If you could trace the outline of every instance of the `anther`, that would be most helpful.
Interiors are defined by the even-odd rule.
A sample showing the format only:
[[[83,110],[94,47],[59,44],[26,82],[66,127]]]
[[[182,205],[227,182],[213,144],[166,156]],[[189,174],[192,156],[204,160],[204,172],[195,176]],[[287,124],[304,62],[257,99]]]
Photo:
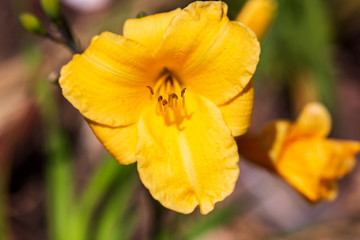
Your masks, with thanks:
[[[170,95],[172,96],[171,97],[175,99],[178,99],[178,96],[174,93]]]
[[[168,95],[168,102],[170,102],[171,104],[172,100],[173,99],[178,99],[178,96],[174,93],[172,93]]]
[[[160,95],[158,98],[158,102],[161,102],[163,99],[164,98]]]
[[[169,106],[172,106],[170,107],[174,106],[175,103],[175,107],[177,105],[176,101],[178,98],[176,94],[174,93],[170,93],[168,96],[168,102]],[[175,101],[174,103],[174,99],[176,99]]]
[[[166,99],[164,99],[162,101],[162,105],[164,106],[168,104],[166,103],[168,103]]]
[[[181,91],[181,97],[183,97],[185,93],[186,88],[183,88]]]
[[[154,91],[153,91],[152,87],[148,86],[146,86],[150,91],[151,95],[154,95]]]

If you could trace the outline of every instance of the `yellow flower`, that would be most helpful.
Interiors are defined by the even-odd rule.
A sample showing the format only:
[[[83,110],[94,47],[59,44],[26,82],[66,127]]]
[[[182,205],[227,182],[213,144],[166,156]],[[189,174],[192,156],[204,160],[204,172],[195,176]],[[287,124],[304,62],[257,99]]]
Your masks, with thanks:
[[[252,109],[253,91],[251,78],[256,68],[260,49],[254,33],[241,23],[228,21],[226,4],[220,1],[214,2],[194,2],[184,9],[126,21],[123,36],[107,32],[93,38],[92,43],[83,54],[77,55],[62,69],[60,81],[64,96],[84,115],[97,137],[120,164],[130,164],[136,162],[141,180],[153,196],[166,207],[182,213],[191,213],[198,204],[203,215],[213,210],[215,202],[220,201],[232,192],[239,174],[237,148],[233,137],[243,134],[249,126]]]
[[[243,23],[251,28],[255,33],[260,40],[268,28],[270,24],[274,17],[277,7],[277,2],[274,0],[248,0],[244,6],[241,10],[235,20]]]
[[[329,139],[325,139],[331,128],[331,119],[329,114],[325,107],[318,103],[312,103],[305,106],[299,117],[295,123],[283,120],[276,121],[266,126],[260,136],[245,137],[239,140],[239,152],[247,158],[276,172],[281,176],[296,189],[311,201],[332,200],[337,196],[337,187],[336,180],[346,174],[354,167],[355,163],[354,155],[360,151],[360,142]]]

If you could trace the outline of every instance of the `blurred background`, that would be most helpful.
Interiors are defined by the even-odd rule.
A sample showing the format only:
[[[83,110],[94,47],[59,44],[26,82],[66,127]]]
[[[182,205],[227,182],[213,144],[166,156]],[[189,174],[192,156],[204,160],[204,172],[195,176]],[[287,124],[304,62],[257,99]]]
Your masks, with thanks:
[[[164,208],[152,199],[147,190],[141,185],[134,166],[121,167],[107,154],[77,110],[62,97],[60,88],[51,81],[58,77],[61,67],[71,59],[72,53],[64,46],[26,32],[19,23],[18,15],[25,11],[33,13],[43,21],[46,28],[52,28],[42,9],[38,0],[1,0],[0,5],[0,234],[0,239],[40,240],[45,239],[245,239],[358,239],[360,232],[360,169],[358,165],[353,172],[340,180],[340,195],[334,202],[311,204],[282,180],[242,159],[240,163],[241,172],[235,192],[224,201],[217,204],[215,210],[206,216],[201,216],[197,210],[189,215],[177,214]],[[255,77],[255,99],[253,117],[249,132],[258,132],[266,122],[279,118],[295,119],[301,107],[307,102],[315,100],[323,102],[330,110],[334,120],[331,137],[360,141],[360,0],[278,0],[277,14],[261,42],[262,50],[260,62]],[[121,34],[124,21],[128,18],[135,18],[139,12],[152,14],[187,6],[191,0],[62,0],[61,9],[82,49],[87,48],[92,36],[106,30]],[[227,0],[230,18],[234,19],[246,0]],[[70,231],[73,237],[65,238]]]

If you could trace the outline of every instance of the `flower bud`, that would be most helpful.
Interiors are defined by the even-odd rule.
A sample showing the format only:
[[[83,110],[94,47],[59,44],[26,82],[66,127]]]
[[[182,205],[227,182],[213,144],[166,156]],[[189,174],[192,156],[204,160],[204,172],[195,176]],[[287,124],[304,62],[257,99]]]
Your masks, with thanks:
[[[236,18],[236,21],[242,22],[253,30],[259,39],[263,37],[270,24],[273,19],[277,9],[277,2],[274,0],[248,0],[244,6],[241,10]]]
[[[47,17],[54,21],[58,20],[60,16],[60,5],[58,0],[41,0],[41,5]]]
[[[147,16],[148,15],[144,12],[142,11],[138,13],[136,17],[137,18],[142,18]]]
[[[24,28],[26,30],[31,33],[33,33],[39,35],[45,35],[46,33],[46,31],[42,24],[38,18],[32,14],[28,13],[23,13],[19,15],[19,19],[21,24]]]

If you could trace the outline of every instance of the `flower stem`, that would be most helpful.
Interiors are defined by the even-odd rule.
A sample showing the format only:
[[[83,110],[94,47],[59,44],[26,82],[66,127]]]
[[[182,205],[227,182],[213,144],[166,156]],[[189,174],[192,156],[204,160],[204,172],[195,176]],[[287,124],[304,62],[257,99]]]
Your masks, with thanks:
[[[70,159],[70,152],[69,143],[66,135],[60,126],[58,108],[51,90],[50,85],[47,81],[42,81],[38,83],[38,94],[43,123],[44,123],[45,131],[46,144],[45,148],[47,156],[45,169],[46,179],[47,209],[49,229],[49,239],[58,240],[72,239],[69,232],[69,221],[72,211],[73,189],[72,187],[74,182],[72,176],[73,165]]]
[[[65,39],[65,44],[68,48],[72,50],[73,53],[79,53],[81,52],[75,41],[75,39],[69,26],[65,18],[62,16],[55,24],[63,38]]]
[[[2,160],[4,164],[1,165],[0,174],[0,239],[6,240],[9,239],[7,226],[7,216],[6,212],[7,200],[7,193],[8,173],[8,168],[4,167],[5,163],[4,159],[0,159],[0,164]]]

